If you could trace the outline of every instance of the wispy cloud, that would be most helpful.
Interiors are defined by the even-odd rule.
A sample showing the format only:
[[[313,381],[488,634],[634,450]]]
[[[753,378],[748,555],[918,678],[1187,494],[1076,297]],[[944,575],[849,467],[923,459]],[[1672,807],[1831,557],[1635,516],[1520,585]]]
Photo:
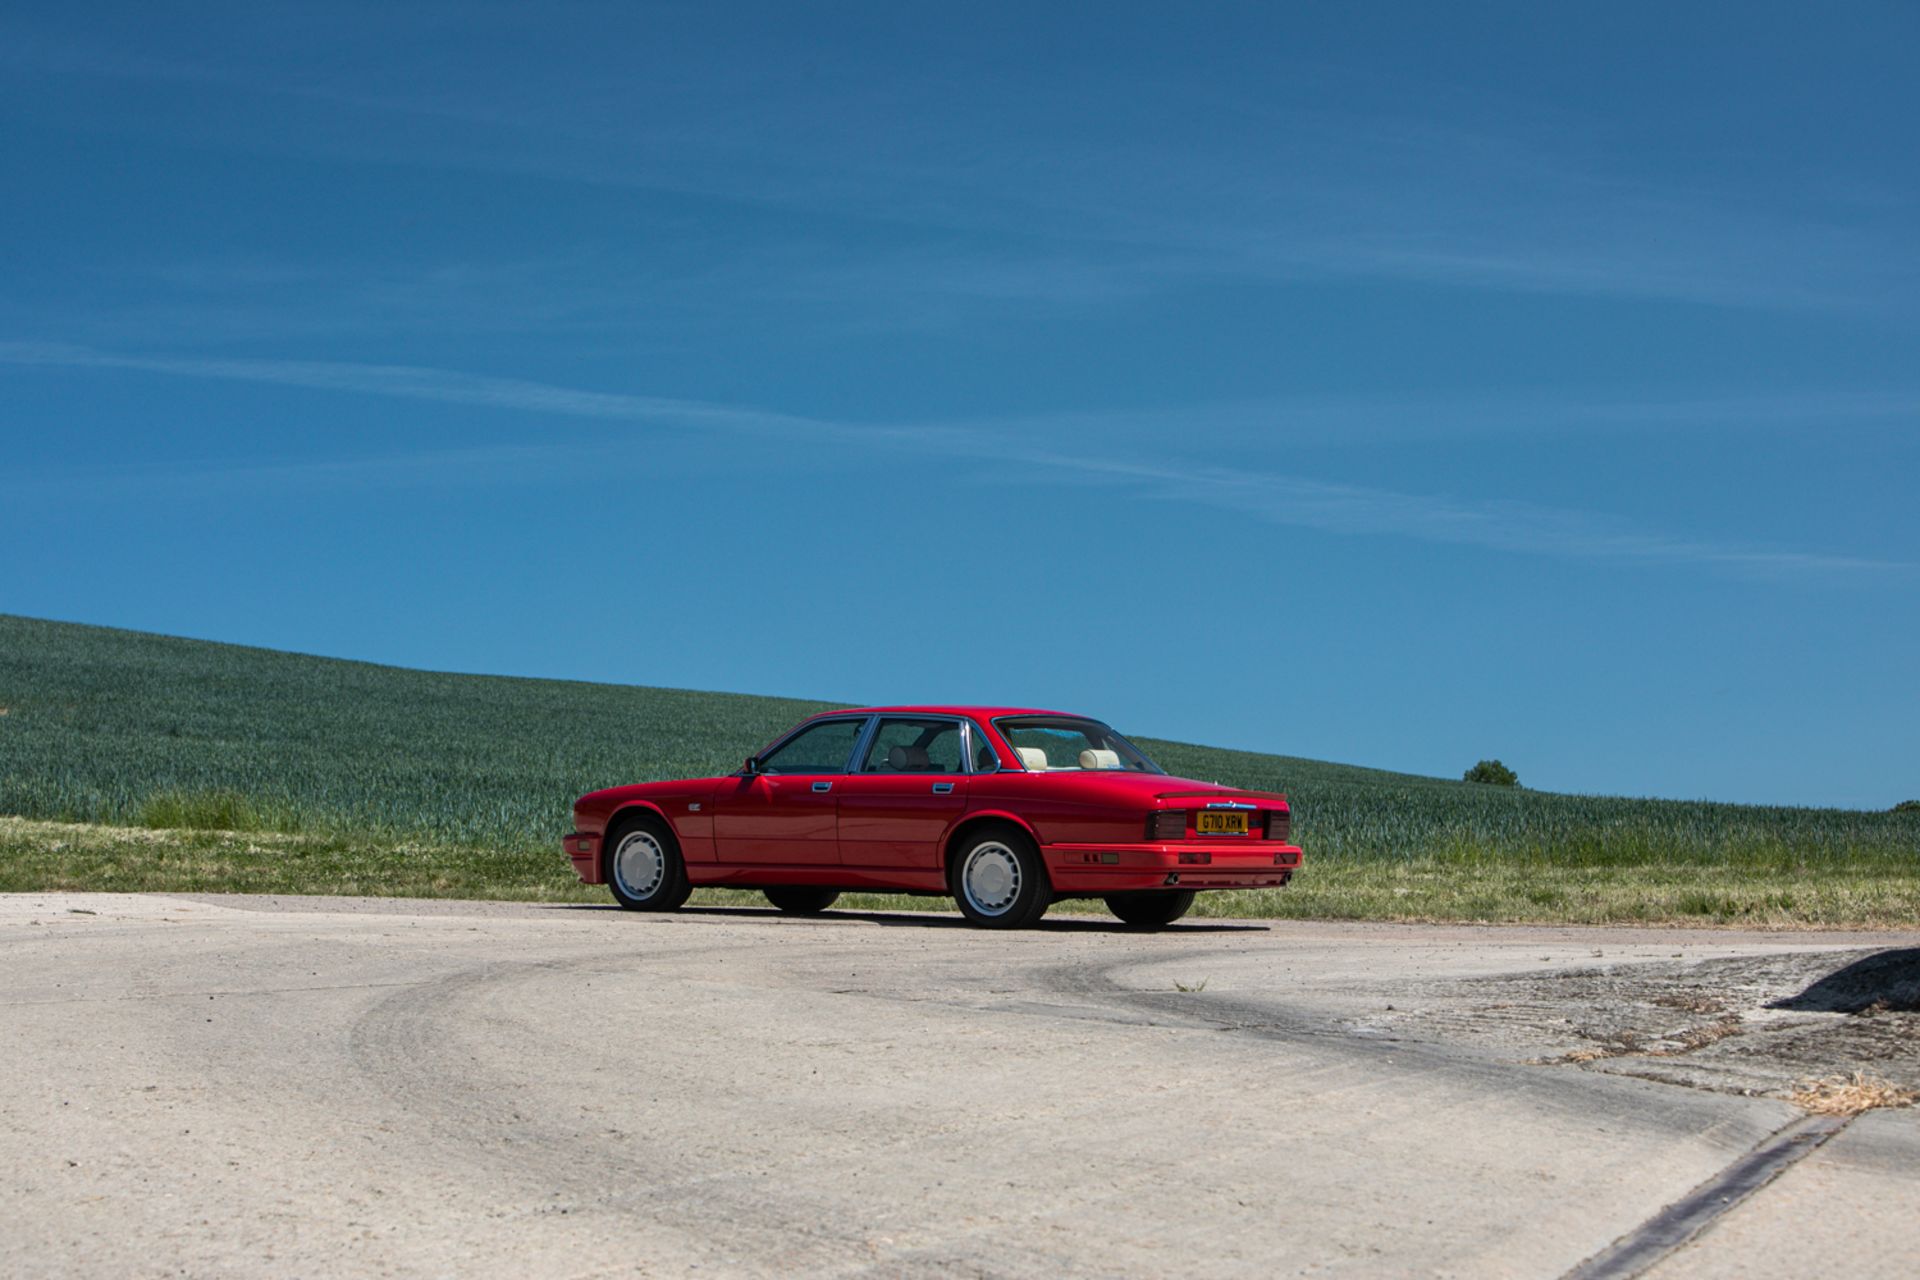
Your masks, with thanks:
[[[40,343],[0,343],[0,363],[31,366],[123,370],[172,376],[258,383],[577,417],[649,423],[656,426],[686,428],[723,428],[738,432],[793,432],[830,429],[830,425],[806,418],[695,401],[584,390],[531,381],[471,374],[424,367],[341,362],[246,359],[212,359],[120,354],[71,345]]]
[[[1266,522],[1312,528],[1340,534],[1397,536],[1509,552],[1596,561],[1704,566],[1772,576],[1800,574],[1914,573],[1917,565],[1869,558],[1746,547],[1631,528],[1603,516],[1516,501],[1476,502],[1321,481],[1292,475],[1213,468],[1183,468],[1022,452],[1023,461],[1136,484],[1154,498],[1240,511]]]
[[[1051,412],[1030,417],[983,420],[977,425],[1026,437],[1134,441],[1185,439],[1197,432],[1215,446],[1230,445],[1243,450],[1261,442],[1314,443],[1457,442],[1481,438],[1517,436],[1540,438],[1684,431],[1737,433],[1768,428],[1839,428],[1885,426],[1920,428],[1920,392],[1803,390],[1761,396],[1749,394],[1673,396],[1652,400],[1619,395],[1422,393],[1410,395],[1342,394],[1300,395],[1157,408]]]
[[[562,182],[708,198],[903,227],[999,240],[969,248],[963,271],[928,262],[920,285],[984,305],[1052,285],[1064,299],[1105,297],[1200,278],[1386,277],[1528,292],[1679,299],[1710,304],[1783,308],[1908,306],[1916,282],[1913,234],[1896,210],[1868,218],[1798,187],[1794,200],[1630,166],[1632,158],[1578,146],[1598,122],[1559,119],[1552,130],[1531,128],[1504,103],[1456,101],[1447,120],[1315,107],[1319,77],[1294,67],[1294,94],[1262,85],[1103,80],[1095,66],[983,85],[828,47],[810,49],[805,77],[782,65],[741,65],[731,41],[692,31],[682,45],[636,46],[614,63],[584,53],[556,67],[444,68],[444,59],[414,59],[402,90],[381,70],[413,42],[445,34],[376,13],[354,59],[299,58],[272,40],[255,56],[103,46],[84,36],[12,31],[14,71],[81,83],[102,78],[150,86],[168,107],[109,127],[186,134],[197,143],[337,159],[545,177]],[[847,250],[839,269],[842,290],[900,288],[883,255]],[[185,85],[228,97],[245,109],[209,110]]]
[[[1036,474],[1125,487],[1145,498],[1237,513],[1268,523],[1360,536],[1387,536],[1576,560],[1699,567],[1770,576],[1912,574],[1918,566],[1900,561],[1751,546],[1679,536],[1632,526],[1601,515],[1516,501],[1477,501],[1340,483],[1266,470],[1180,465],[1155,457],[1118,458],[1108,449],[1075,451],[1048,446],[1045,421],[886,424],[843,421],[711,402],[606,392],[433,368],[334,362],[195,358],[117,353],[52,343],[0,343],[0,364],[22,367],[114,370],[155,375],[248,382],[636,425],[698,437],[835,444],[849,460],[878,449],[1022,467]],[[494,479],[525,472],[529,466],[584,462],[596,456],[595,446],[574,441],[519,448],[460,449],[372,458],[244,465],[201,473],[201,480],[243,482],[377,478],[387,483],[465,475]],[[1911,402],[1870,398],[1861,402],[1873,412]],[[1065,415],[1069,428],[1082,429],[1099,415]]]

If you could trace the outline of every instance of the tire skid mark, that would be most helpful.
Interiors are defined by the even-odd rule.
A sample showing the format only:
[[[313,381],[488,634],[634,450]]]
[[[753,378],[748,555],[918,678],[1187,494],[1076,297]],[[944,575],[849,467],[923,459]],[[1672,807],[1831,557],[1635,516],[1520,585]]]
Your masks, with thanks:
[[[437,979],[397,990],[362,1015],[349,1032],[349,1051],[356,1066],[403,1107],[408,1119],[459,1162],[498,1169],[515,1184],[575,1197],[572,1211],[635,1217],[686,1252],[722,1253],[735,1269],[747,1258],[776,1259],[813,1272],[902,1275],[953,1269],[1001,1275],[1036,1274],[1031,1258],[1001,1254],[986,1227],[922,1226],[919,1239],[893,1250],[870,1240],[858,1216],[834,1211],[836,1189],[810,1194],[802,1174],[846,1159],[845,1151],[808,1152],[772,1159],[732,1160],[701,1171],[685,1171],[673,1141],[634,1132],[569,1130],[540,1094],[521,1116],[509,1102],[517,1083],[501,1071],[503,1060],[471,1057],[463,1049],[496,1012],[475,1007],[504,991],[562,974],[622,973],[720,954],[744,965],[740,977],[758,996],[777,1000],[782,990],[1062,1022],[1091,1021],[1124,1027],[1233,1034],[1441,1076],[1484,1086],[1489,1076],[1544,1109],[1579,1117],[1585,1091],[1620,1087],[1608,1077],[1547,1075],[1519,1064],[1463,1057],[1443,1046],[1359,1035],[1326,1013],[1218,994],[1148,991],[1122,984],[1115,976],[1132,968],[1213,958],[1208,947],[1121,956],[1103,964],[1098,953],[1063,962],[1057,950],[1001,958],[1003,990],[966,995],[965,953],[935,954],[931,965],[879,989],[846,989],[847,968],[874,964],[871,951],[827,945],[794,957],[769,946],[733,941],[684,948],[625,950],[556,959],[484,962]],[[936,1128],[867,1143],[874,1152],[951,1140],[960,1134]],[[699,1224],[719,1218],[729,1224],[725,1245],[699,1234]],[[1055,1257],[1047,1271],[1070,1275],[1079,1269]],[[913,990],[914,976],[941,984],[941,990]],[[1659,1117],[1640,1122],[1660,1129]]]
[[[182,990],[150,990],[121,994],[87,995],[11,1001],[0,1001],[0,1008],[8,1008],[66,1004],[210,998],[215,997],[249,997],[413,987],[430,984],[432,979],[402,981],[293,985],[259,988],[221,988]],[[151,980],[138,985],[154,986]]]
[[[643,1134],[626,1134],[616,1143],[601,1141],[584,1151],[579,1134],[543,1126],[536,1107],[524,1115],[498,1104],[512,1086],[489,1087],[476,1079],[476,1069],[491,1072],[493,1064],[477,1063],[447,1052],[455,1025],[471,1026],[470,1007],[474,996],[576,966],[552,961],[521,966],[486,964],[425,988],[399,993],[361,1019],[351,1036],[354,1061],[403,1109],[424,1138],[448,1150],[452,1164],[484,1166],[518,1184],[546,1193],[563,1192],[576,1203],[573,1211],[640,1212],[651,1228],[675,1235],[673,1211],[693,1208],[722,1213],[736,1237],[727,1243],[727,1253],[777,1257],[782,1239],[791,1244],[791,1223],[770,1218],[763,1198],[749,1197],[703,1178],[661,1177],[673,1164],[670,1152],[654,1151]],[[594,957],[576,967],[604,964],[606,957]]]
[[[487,963],[390,996],[361,1019],[352,1036],[356,1063],[462,1161],[482,1161],[547,1190],[564,1188],[580,1202],[574,1210],[640,1216],[663,1232],[717,1218],[729,1224],[725,1252],[737,1268],[741,1257],[779,1258],[806,1271],[853,1275],[920,1275],[1067,1276],[1105,1273],[1085,1260],[1034,1251],[1031,1239],[1014,1254],[991,1225],[921,1224],[916,1242],[894,1249],[875,1245],[857,1220],[840,1228],[831,1224],[846,1217],[800,1193],[806,1171],[846,1158],[843,1152],[806,1153],[698,1173],[669,1174],[675,1163],[671,1149],[653,1150],[644,1135],[628,1134],[619,1146],[597,1141],[586,1151],[578,1134],[536,1130],[509,1145],[483,1139],[501,1127],[496,1091],[467,1082],[462,1100],[445,1088],[451,1072],[474,1069],[464,1057],[449,1057],[453,1029],[473,1026],[471,1004],[485,994],[553,974],[617,968],[620,959],[647,961],[724,952],[736,958],[757,958],[752,950],[730,945],[519,963]],[[805,970],[771,960],[755,971],[765,993],[776,998],[782,985],[820,995],[881,993],[835,992],[830,984],[842,958],[871,963],[870,953],[833,950],[809,956],[818,963]],[[980,1119],[975,1115],[891,1138],[863,1140],[861,1150],[878,1153],[979,1138]],[[1097,1198],[1129,1203],[1163,1181],[1165,1170],[1146,1167]],[[1009,1012],[1006,1007],[900,993],[880,998],[979,1013]],[[1069,1012],[1112,1024],[1159,1026],[1122,1013],[1083,1007]],[[1010,1010],[1060,1021],[1066,1014],[1056,1006]],[[1073,1212],[1083,1195],[1041,1215],[1044,1221]]]
[[[1810,1115],[1782,1127],[1709,1180],[1565,1274],[1562,1280],[1628,1280],[1641,1275],[1708,1229],[1719,1218],[1741,1204],[1844,1129],[1852,1117]]]
[[[471,1024],[470,1005],[479,995],[553,974],[605,969],[624,958],[639,962],[689,958],[719,951],[740,955],[738,944],[525,962],[490,962],[390,996],[361,1018],[350,1035],[353,1062],[463,1163],[481,1162],[544,1190],[563,1187],[586,1210],[643,1216],[652,1229],[683,1236],[683,1246],[742,1257],[784,1258],[813,1271],[863,1269],[876,1260],[867,1238],[857,1230],[830,1227],[831,1216],[793,1192],[798,1180],[782,1177],[776,1194],[753,1172],[730,1167],[697,1174],[669,1174],[676,1164],[672,1150],[654,1150],[644,1135],[627,1133],[617,1145],[599,1141],[591,1154],[582,1150],[579,1134],[537,1129],[534,1117],[521,1118],[522,1141],[486,1142],[484,1137],[503,1128],[492,1090],[476,1091],[470,1076],[456,1093],[446,1086],[473,1062],[446,1060],[451,1027]],[[801,1156],[755,1166],[764,1174],[788,1174],[820,1161],[821,1157]],[[698,1224],[717,1216],[728,1224],[728,1239],[720,1245],[699,1234]],[[925,1135],[915,1135],[872,1148],[925,1142]]]

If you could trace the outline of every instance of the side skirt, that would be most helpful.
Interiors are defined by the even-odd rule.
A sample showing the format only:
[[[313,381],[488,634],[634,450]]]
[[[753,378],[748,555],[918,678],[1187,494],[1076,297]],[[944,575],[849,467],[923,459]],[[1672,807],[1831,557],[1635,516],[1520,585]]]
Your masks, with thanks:
[[[924,868],[849,867],[840,865],[756,863],[750,864],[686,863],[690,883],[696,886],[739,887],[821,886],[850,891],[897,892],[944,895],[948,891],[944,876],[939,870]]]

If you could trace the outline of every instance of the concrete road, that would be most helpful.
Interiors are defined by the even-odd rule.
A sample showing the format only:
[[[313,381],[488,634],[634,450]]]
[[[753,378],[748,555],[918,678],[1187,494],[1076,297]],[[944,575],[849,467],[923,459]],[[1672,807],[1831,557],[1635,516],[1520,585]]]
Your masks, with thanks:
[[[596,908],[352,900],[44,895],[0,900],[0,1275],[1141,1275],[1561,1275],[1716,1175],[1801,1113],[1781,1099],[1640,1078],[1621,1064],[1674,1058],[1641,1035],[1597,1060],[1568,1049],[1611,1041],[1589,1027],[1598,976],[1671,971],[1676,981],[1740,962],[1817,975],[1861,954],[1920,945],[1920,937],[1206,923],[1137,935],[1094,917],[1057,917],[1031,934],[981,933],[939,916],[785,918],[753,909],[645,917]],[[1870,1113],[1660,1264],[1662,1275],[1913,1274],[1920,1121],[1910,1110]],[[1801,1041],[1844,1013],[1798,1013]]]

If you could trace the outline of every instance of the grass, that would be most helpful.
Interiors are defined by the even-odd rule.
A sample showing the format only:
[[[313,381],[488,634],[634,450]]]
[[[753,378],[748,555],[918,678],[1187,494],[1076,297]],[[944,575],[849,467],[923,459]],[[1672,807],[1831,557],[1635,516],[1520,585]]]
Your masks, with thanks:
[[[1920,876],[1848,869],[1781,890],[1737,867],[1644,871],[1622,878],[1585,868],[1460,865],[1437,859],[1359,861],[1318,859],[1288,890],[1226,891],[1199,895],[1192,917],[1374,920],[1378,921],[1738,926],[1779,929],[1909,927],[1920,917]],[[604,888],[584,886],[554,866],[558,852],[385,840],[347,835],[145,828],[0,817],[0,892],[50,891],[324,894],[588,902],[608,901]],[[953,910],[945,899],[861,893],[844,895],[838,906],[851,910]],[[700,889],[693,900],[698,905],[764,905],[757,894]],[[1057,903],[1055,912],[1103,912],[1099,902]]]
[[[603,891],[578,887],[556,846],[576,794],[613,783],[722,773],[820,703],[653,688],[442,674],[0,615],[0,812],[35,821],[0,826],[0,889],[216,890],[600,900]],[[1297,758],[1136,739],[1175,774],[1290,793],[1308,867],[1289,890],[1202,894],[1199,915],[1425,920],[1732,923],[1781,927],[1911,924],[1920,917],[1920,815],[1563,795],[1434,779]],[[856,895],[849,905],[934,904]]]
[[[1549,858],[1506,860],[1445,855],[1399,859],[1312,858],[1293,886],[1281,891],[1233,891],[1204,894],[1196,900],[1195,913],[1203,916],[1454,922],[1685,925],[1779,928],[1913,927],[1920,918],[1920,871],[1867,860],[1855,865],[1842,861],[1785,875],[1753,860],[1690,860],[1622,868],[1559,863]]]
[[[320,835],[133,827],[85,823],[55,823],[0,816],[0,892],[59,891],[122,892],[213,892],[487,898],[545,901],[601,901],[605,893],[552,874],[552,868],[529,852],[375,840],[338,834]]]

